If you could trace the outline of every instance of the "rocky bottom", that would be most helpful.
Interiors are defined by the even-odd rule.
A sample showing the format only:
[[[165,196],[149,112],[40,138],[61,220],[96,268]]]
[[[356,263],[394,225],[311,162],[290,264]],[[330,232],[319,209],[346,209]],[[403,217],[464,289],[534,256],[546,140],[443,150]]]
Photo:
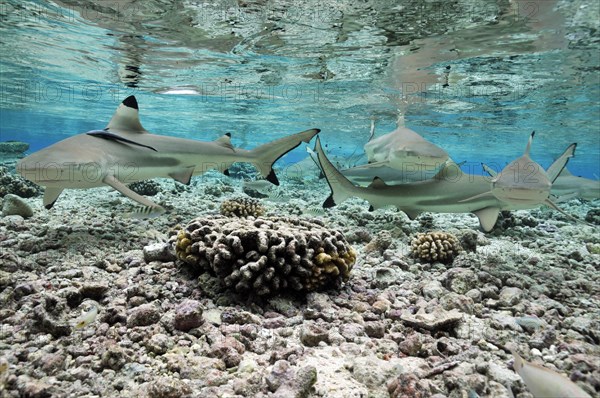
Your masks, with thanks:
[[[121,217],[135,206],[127,199],[107,189],[65,192],[51,211],[43,210],[40,197],[25,199],[35,212],[29,219],[16,215],[0,217],[0,397],[383,397],[507,397],[528,398],[532,396],[512,367],[512,357],[505,348],[511,345],[526,359],[565,374],[593,397],[600,391],[600,235],[597,228],[574,223],[556,212],[545,209],[507,213],[491,234],[479,233],[477,219],[469,215],[425,215],[414,221],[393,210],[366,211],[369,205],[354,199],[322,214],[317,209],[328,194],[322,184],[285,184],[281,189],[287,200],[260,200],[268,215],[319,217],[326,225],[343,232],[359,257],[348,280],[340,289],[299,296],[285,295],[269,298],[235,294],[223,287],[216,278],[177,263],[169,237],[194,217],[218,214],[220,201],[241,195],[241,183],[211,175],[198,179],[189,189],[164,180],[153,199],[169,210],[158,219],[137,220]],[[439,231],[455,235],[464,247],[452,262],[430,264],[411,257],[411,242],[417,233]],[[599,203],[574,201],[562,206],[570,213],[597,223]]]

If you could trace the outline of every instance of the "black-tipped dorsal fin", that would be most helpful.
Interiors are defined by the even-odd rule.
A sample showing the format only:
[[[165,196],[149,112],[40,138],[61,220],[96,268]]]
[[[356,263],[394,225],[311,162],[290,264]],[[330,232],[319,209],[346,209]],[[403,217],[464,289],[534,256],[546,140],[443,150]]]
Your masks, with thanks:
[[[369,188],[379,189],[384,188],[388,186],[382,179],[378,177],[374,177],[373,181],[371,183],[368,187]]]
[[[535,133],[535,131],[532,131],[532,133],[530,135],[526,148],[525,152],[523,156],[525,156],[529,157],[530,155],[530,150],[531,146]]]
[[[120,104],[106,128],[113,131],[123,131],[137,133],[145,133],[147,132],[140,123],[139,116],[139,110],[136,98],[133,96],[129,96]]]
[[[235,151],[233,146],[231,143],[231,133],[227,133],[225,134],[214,141],[217,144],[225,148]]]

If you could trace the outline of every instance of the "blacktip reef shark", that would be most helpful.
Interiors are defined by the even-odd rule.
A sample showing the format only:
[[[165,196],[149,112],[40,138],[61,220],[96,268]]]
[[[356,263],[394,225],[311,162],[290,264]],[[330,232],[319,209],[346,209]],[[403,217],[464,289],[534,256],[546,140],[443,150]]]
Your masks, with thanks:
[[[369,141],[363,146],[369,163],[340,170],[343,174],[351,180],[361,185],[370,184],[375,176],[382,178],[386,181],[391,180],[400,183],[405,183],[425,180],[434,176],[446,162],[452,161],[445,150],[430,142],[414,131],[403,126],[399,126],[393,131],[374,139],[374,125],[372,122]],[[318,167],[317,155],[308,147],[306,148],[310,156]]]
[[[450,158],[446,151],[422,137],[422,136],[410,129],[400,125],[396,130],[371,140],[364,145],[364,149],[370,164],[362,167],[373,167],[386,166],[400,170],[405,170],[408,168],[417,168],[420,170],[437,170]]]
[[[576,176],[573,175],[565,168],[552,184],[550,193],[554,203],[564,202],[572,199],[579,198],[586,200],[591,200],[600,199],[600,181]],[[432,177],[415,170],[406,170],[402,171],[385,166],[366,168],[360,166],[347,169],[340,170],[342,174],[354,183],[361,186],[368,186],[376,176],[382,179],[389,185],[394,185],[408,183],[425,180]],[[484,165],[484,169],[493,177],[498,173]]]
[[[509,163],[499,174],[494,173],[490,168],[484,165],[485,170],[492,175],[491,186],[489,191],[470,197],[460,201],[464,202],[492,196],[502,202],[507,204],[536,206],[542,204],[547,205],[564,214],[569,217],[573,218],[558,207],[550,198],[550,194],[553,183],[566,166],[566,164],[558,169],[559,166],[551,165],[547,172],[536,162],[531,159],[530,154],[531,145],[535,134],[535,130],[530,136],[525,151],[522,156]],[[575,150],[576,144],[573,144],[573,151]]]
[[[506,202],[486,193],[490,192],[490,179],[484,176],[467,174],[462,172],[457,164],[451,161],[447,162],[433,178],[413,183],[397,185],[388,185],[381,179],[376,177],[368,187],[356,186],[338,170],[331,163],[324,152],[319,138],[317,138],[315,149],[323,172],[331,190],[331,194],[323,204],[325,208],[332,207],[351,197],[358,197],[368,201],[373,209],[383,208],[390,205],[407,214],[410,219],[415,219],[421,212],[455,213],[474,213],[478,218],[482,229],[487,232],[491,230],[497,220],[499,212],[503,210],[517,210],[537,207],[539,203],[534,204],[529,202]],[[577,144],[571,144],[546,172],[551,181],[555,179],[565,166],[574,153]]]
[[[591,200],[600,199],[600,180],[595,180],[576,176],[572,174],[565,167],[552,186],[551,193],[555,198],[554,203],[564,202],[576,198],[580,198],[586,200]]]
[[[308,142],[320,131],[314,128],[273,141],[251,150],[233,148],[229,133],[212,142],[199,141],[152,134],[145,130],[140,123],[138,105],[134,96],[129,96],[119,106],[106,128],[76,135],[61,141],[21,159],[17,164],[17,172],[25,178],[45,188],[43,203],[46,209],[50,209],[64,189],[84,189],[105,186],[110,186],[124,195],[144,206],[139,215],[153,216],[163,213],[163,208],[128,188],[126,184],[142,180],[161,177],[174,179],[188,185],[192,176],[202,174],[211,169],[217,169],[228,175],[229,166],[236,162],[246,162],[254,164],[262,176],[272,184],[278,185],[279,181],[272,168],[273,163],[303,142]]]

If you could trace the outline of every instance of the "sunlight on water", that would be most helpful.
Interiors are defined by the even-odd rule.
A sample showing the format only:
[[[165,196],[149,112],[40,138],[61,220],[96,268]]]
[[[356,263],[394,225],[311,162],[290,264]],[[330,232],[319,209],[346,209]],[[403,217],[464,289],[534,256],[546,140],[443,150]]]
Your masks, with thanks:
[[[600,172],[600,98],[597,3],[580,1],[472,2],[375,1],[358,4],[349,1],[289,3],[274,1],[204,3],[200,2],[56,1],[2,1],[0,11],[1,53],[1,139],[28,141],[35,150],[79,132],[104,127],[118,103],[129,94],[137,95],[145,128],[157,133],[210,140],[232,131],[235,145],[249,147],[275,137],[313,127],[323,129],[322,137],[338,155],[348,155],[361,148],[368,138],[371,118],[376,118],[378,135],[394,130],[398,117],[403,115],[406,125],[447,150],[456,161],[504,163],[520,155],[532,129],[539,133],[531,154],[545,166],[571,142],[578,142],[577,156],[569,165],[573,171],[590,177]]]

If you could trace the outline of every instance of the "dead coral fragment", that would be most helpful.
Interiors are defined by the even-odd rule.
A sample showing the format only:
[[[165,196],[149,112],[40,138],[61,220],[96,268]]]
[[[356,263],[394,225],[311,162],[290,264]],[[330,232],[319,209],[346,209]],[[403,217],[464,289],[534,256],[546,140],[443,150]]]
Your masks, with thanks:
[[[251,198],[239,197],[223,201],[220,208],[220,213],[225,216],[229,217],[233,216],[240,217],[246,217],[250,216],[254,217],[258,217],[262,216],[265,212],[265,208],[260,204],[258,200]]]
[[[356,259],[356,253],[347,242],[341,232],[325,228],[323,223],[318,220],[276,217],[252,219],[231,219],[219,216],[210,218],[197,218],[177,233],[176,252],[178,258],[188,264],[199,267],[203,271],[216,275],[224,285],[240,293],[252,292],[260,296],[270,296],[285,291],[307,292],[332,287],[338,287],[348,280],[351,269]]]
[[[430,232],[428,233],[418,233],[411,243],[412,253],[413,256],[421,261],[428,262],[439,262],[447,264],[452,263],[453,260],[462,250],[460,243],[454,235],[442,232]]]

